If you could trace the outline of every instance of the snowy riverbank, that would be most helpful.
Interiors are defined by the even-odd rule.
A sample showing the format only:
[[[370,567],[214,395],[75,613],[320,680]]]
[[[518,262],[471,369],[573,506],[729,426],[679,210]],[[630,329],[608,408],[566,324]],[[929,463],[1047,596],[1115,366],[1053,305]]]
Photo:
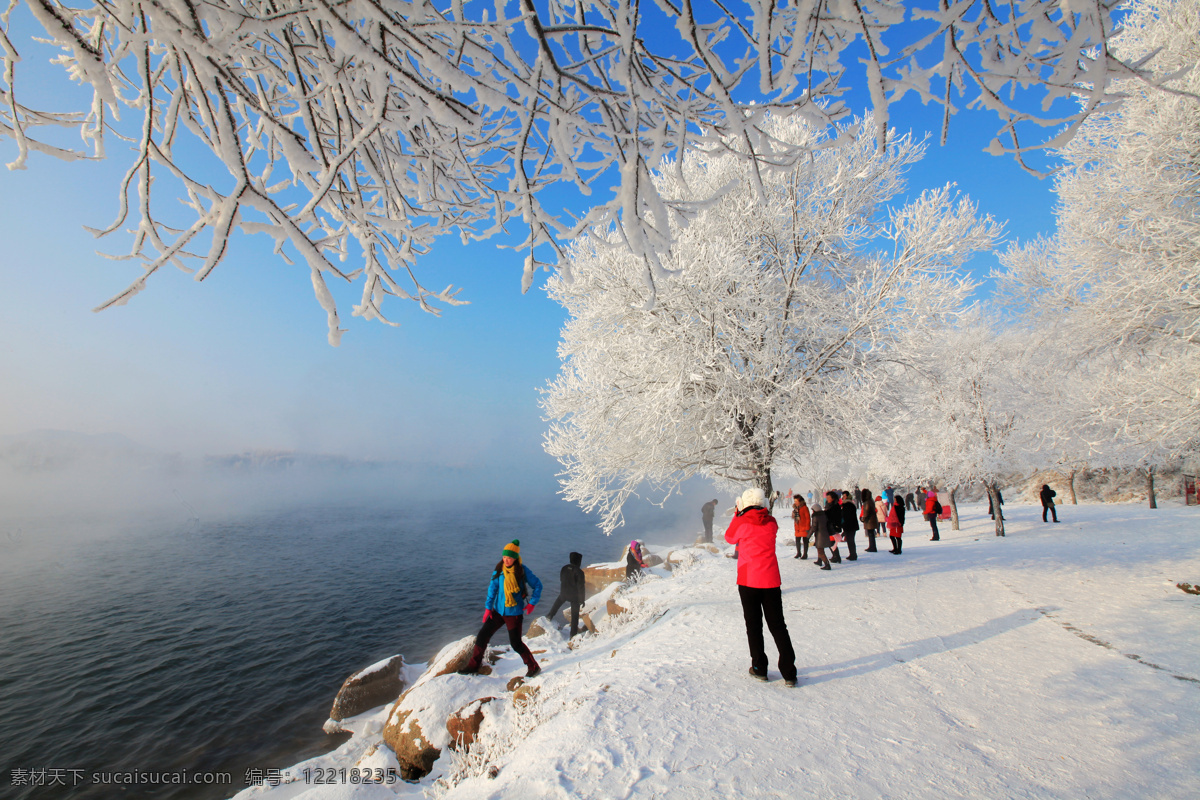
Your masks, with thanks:
[[[544,666],[535,699],[519,708],[504,691],[507,679],[524,672],[518,659],[502,658],[493,677],[438,677],[446,697],[495,695],[474,748],[465,759],[445,749],[428,776],[416,784],[354,785],[350,770],[397,767],[381,736],[390,705],[345,723],[356,735],[337,750],[287,770],[282,785],[247,788],[238,799],[377,800],[425,795],[452,798],[808,796],[835,797],[1200,797],[1200,597],[1182,592],[1176,582],[1200,583],[1200,510],[1177,506],[1083,505],[1061,507],[1063,524],[1043,525],[1034,506],[1009,506],[1008,537],[997,539],[981,506],[963,507],[963,527],[933,544],[919,522],[909,528],[903,556],[868,552],[823,573],[779,539],[785,610],[800,668],[800,687],[786,689],[773,665],[768,685],[752,682],[732,560],[703,551],[671,577],[652,576],[616,598],[629,611],[604,620],[571,651],[554,631],[529,642]]]

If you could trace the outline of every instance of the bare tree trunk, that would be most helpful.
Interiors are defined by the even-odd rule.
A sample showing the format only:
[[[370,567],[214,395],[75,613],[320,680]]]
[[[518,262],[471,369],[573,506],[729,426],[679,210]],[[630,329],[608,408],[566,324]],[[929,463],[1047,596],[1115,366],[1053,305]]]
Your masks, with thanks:
[[[1004,521],[1002,510],[997,491],[997,487],[994,481],[985,481],[985,486],[993,508],[995,512],[995,535],[1001,537],[1005,536]]]
[[[773,486],[770,466],[760,465],[755,470],[756,476],[755,485],[763,490],[767,498],[768,510],[773,510],[773,505],[771,499],[773,491]]]
[[[1154,466],[1150,465],[1147,469],[1147,490],[1150,509],[1157,509],[1154,481]]]
[[[1077,471],[1076,469],[1071,469],[1069,476],[1069,492],[1072,505],[1077,505],[1077,500],[1075,486],[1075,478]]]
[[[949,498],[950,502],[952,530],[956,531],[960,530],[959,517],[956,501],[956,491],[960,487],[956,486],[951,489]]]

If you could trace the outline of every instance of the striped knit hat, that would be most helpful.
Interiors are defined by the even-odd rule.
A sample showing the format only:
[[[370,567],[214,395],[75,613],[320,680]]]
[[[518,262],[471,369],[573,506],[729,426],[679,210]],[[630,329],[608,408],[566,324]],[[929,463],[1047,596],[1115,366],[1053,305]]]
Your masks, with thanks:
[[[511,557],[520,560],[520,543],[518,539],[514,539],[507,545],[505,547],[502,552],[502,557]]]

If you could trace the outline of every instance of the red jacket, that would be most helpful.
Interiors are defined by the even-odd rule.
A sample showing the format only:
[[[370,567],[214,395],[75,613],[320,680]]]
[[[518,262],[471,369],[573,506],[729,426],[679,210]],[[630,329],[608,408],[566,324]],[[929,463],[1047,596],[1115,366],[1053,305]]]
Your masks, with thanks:
[[[754,507],[734,517],[724,535],[727,542],[738,546],[738,559],[737,584],[753,588],[776,588],[781,586],[781,578],[775,551],[778,525],[773,516],[764,508]]]
[[[810,511],[807,505],[794,505],[792,515],[794,523],[795,536],[803,538],[809,536],[811,525]]]
[[[933,492],[929,492],[926,497],[924,509],[924,514],[929,515],[934,513],[934,505],[937,500],[937,494]]]

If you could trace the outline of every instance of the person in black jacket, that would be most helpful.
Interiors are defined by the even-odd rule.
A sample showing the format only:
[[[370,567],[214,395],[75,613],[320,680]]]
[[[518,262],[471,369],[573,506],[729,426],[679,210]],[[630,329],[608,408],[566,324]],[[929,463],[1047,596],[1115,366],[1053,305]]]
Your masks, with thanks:
[[[842,533],[848,548],[847,561],[857,561],[857,554],[855,536],[860,527],[857,512],[857,508],[854,503],[850,492],[843,492],[840,509],[842,522],[841,527]]]
[[[715,515],[715,511],[718,504],[718,500],[714,499],[702,505],[702,521],[704,528],[704,535],[703,542],[710,543],[713,541],[713,524]]]
[[[1057,492],[1044,483],[1040,492],[1040,497],[1043,509],[1042,515],[1043,523],[1047,522],[1047,511],[1053,516],[1053,522],[1058,523],[1055,505],[1053,498],[1057,495]]]
[[[581,567],[582,555],[572,551],[569,555],[569,563],[560,570],[560,593],[551,608],[548,616],[552,620],[562,605],[566,603],[570,605],[571,614],[570,629],[570,637],[577,635],[580,616],[580,608],[585,598],[585,576]]]
[[[841,563],[841,558],[837,543],[832,537],[842,533],[842,518],[837,491],[826,491],[825,515],[830,533],[830,547],[831,553],[829,559],[833,563]]]

